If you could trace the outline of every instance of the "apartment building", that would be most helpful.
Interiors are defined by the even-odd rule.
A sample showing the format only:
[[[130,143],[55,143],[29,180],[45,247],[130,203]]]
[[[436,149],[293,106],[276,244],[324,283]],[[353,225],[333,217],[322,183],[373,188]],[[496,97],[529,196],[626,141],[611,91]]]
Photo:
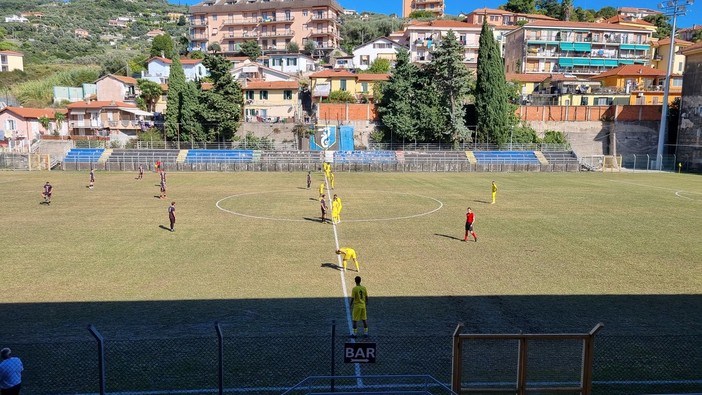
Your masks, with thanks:
[[[501,26],[514,26],[523,21],[528,23],[538,20],[556,21],[557,19],[541,14],[516,13],[504,10],[487,8],[481,8],[473,11],[466,16],[465,22],[469,23],[482,25],[482,24],[486,19],[492,27]]]
[[[669,60],[671,40],[667,37],[659,40],[652,43],[653,49],[651,66],[659,70],[667,71]],[[674,45],[672,68],[670,69],[671,74],[676,74],[681,75],[684,71],[686,58],[681,51],[688,47],[692,46],[694,43],[676,38]]]
[[[309,42],[314,43],[316,49],[327,53],[337,48],[340,43],[340,29],[339,16],[343,13],[343,9],[336,0],[207,0],[190,7],[191,27],[190,31],[191,49],[206,51],[209,44],[218,43],[225,54],[239,53],[241,44],[247,41],[256,41],[265,54],[273,52],[285,52],[290,42],[296,42],[301,49]]]
[[[10,71],[17,70],[23,71],[23,54],[18,52],[10,51],[0,51],[0,72],[6,72]]]
[[[700,135],[702,131],[702,84],[698,83],[702,80],[702,40],[686,48],[682,52],[686,57],[686,64],[684,74],[684,82],[682,94],[680,117],[676,146],[676,154],[679,162],[683,162],[686,169],[692,171],[702,171],[702,145],[700,139]]]
[[[438,18],[444,17],[445,5],[445,0],[402,0],[402,18],[408,18],[412,12],[417,11],[426,11],[430,12]]]
[[[642,19],[648,16],[661,14],[661,11],[646,8],[632,7],[619,7],[617,10],[618,14],[621,15],[638,19]]]
[[[420,63],[427,63],[431,61],[431,54],[436,47],[440,44],[442,38],[446,36],[451,29],[464,47],[464,62],[469,68],[477,68],[477,59],[481,26],[463,22],[448,20],[435,20],[428,22],[415,22],[407,26],[405,30],[405,41],[409,43],[410,61]]]
[[[621,65],[632,64],[650,65],[652,31],[635,27],[611,24],[559,21],[533,21],[506,34],[505,55],[505,67],[507,73],[565,73],[583,77],[596,75]]]

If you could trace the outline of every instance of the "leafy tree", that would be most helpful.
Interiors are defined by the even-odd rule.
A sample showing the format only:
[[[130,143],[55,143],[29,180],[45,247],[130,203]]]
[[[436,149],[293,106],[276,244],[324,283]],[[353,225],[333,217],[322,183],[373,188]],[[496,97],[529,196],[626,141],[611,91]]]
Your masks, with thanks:
[[[596,19],[596,13],[594,10],[584,9],[580,7],[575,7],[572,12],[570,20],[574,21],[587,22],[594,22]]]
[[[56,128],[60,130],[64,121],[66,121],[66,117],[65,113],[61,112],[55,112],[54,114],[54,118],[56,122]]]
[[[445,133],[448,122],[448,114],[442,102],[441,95],[438,86],[434,82],[432,71],[428,67],[418,71],[418,77],[415,84],[415,91],[420,93],[414,96],[413,108],[415,114],[421,114],[421,121],[417,116],[415,122],[415,141],[446,141]]]
[[[470,93],[469,86],[470,73],[463,62],[464,56],[464,50],[453,30],[449,31],[433,53],[431,62],[428,67],[433,82],[437,87],[441,103],[447,111],[447,123],[444,128],[444,133],[450,142],[457,142],[469,136],[469,131],[465,124],[465,100]],[[503,85],[504,83],[504,72],[503,74]]]
[[[536,13],[536,0],[508,0],[506,4],[504,5],[504,9],[511,12],[520,13]]]
[[[559,19],[563,20],[564,21],[570,21],[573,11],[573,4],[572,0],[562,0],[561,7],[561,14]]]
[[[44,115],[38,119],[38,120],[41,125],[44,129],[44,130],[48,131],[50,124],[50,119],[48,116]]]
[[[178,139],[183,140],[194,140],[201,141],[202,128],[197,118],[199,108],[197,100],[198,95],[196,86],[192,83],[186,82],[184,71],[180,60],[176,57],[171,64],[169,78],[169,86],[167,100],[167,108],[165,116],[165,132],[167,137],[172,140]]]
[[[558,19],[562,18],[562,7],[558,0],[536,0],[536,4],[537,10],[545,15]]]
[[[411,12],[409,16],[410,19],[420,19],[435,18],[435,14],[429,11],[423,10],[417,10],[412,12]]]
[[[298,45],[295,41],[291,41],[287,46],[287,51],[290,53],[299,53],[300,49],[299,44]]]
[[[305,43],[304,48],[304,52],[310,54],[310,55],[315,51],[316,47],[316,45],[314,41],[309,40]]]
[[[180,26],[186,26],[187,24],[187,20],[184,15],[182,15],[178,18],[177,25]]]
[[[692,36],[691,39],[693,42],[697,42],[701,40],[702,40],[702,29],[699,29],[695,31]]]
[[[216,54],[222,51],[221,46],[218,42],[214,42],[207,46],[208,51],[212,52],[215,54]]]
[[[596,17],[605,18],[603,19],[608,19],[617,15],[618,13],[616,8],[611,6],[605,6],[596,12]]]
[[[551,130],[546,130],[543,138],[540,142],[548,144],[566,144],[567,142],[566,136],[563,132]]]
[[[329,95],[328,100],[333,103],[356,103],[356,99],[352,93],[345,91],[338,90],[336,91],[332,91]]]
[[[391,64],[388,59],[380,58],[376,58],[371,64],[367,70],[367,73],[386,74],[390,72]]]
[[[156,103],[162,95],[162,90],[160,84],[154,82],[149,80],[143,79],[138,79],[137,82],[140,93],[140,98],[142,98],[144,102],[146,111],[153,112],[155,108]]]
[[[204,59],[205,57],[205,53],[201,51],[192,51],[191,53],[190,51],[189,58],[192,59]]]
[[[509,129],[513,124],[514,112],[510,113],[509,94],[500,52],[491,29],[485,21],[482,27],[479,43],[479,50],[477,68],[477,76],[475,96],[475,102],[477,117],[477,141],[486,141],[501,145],[505,143],[508,137]]]
[[[150,56],[163,56],[170,59],[174,58],[176,56],[174,43],[170,35],[166,34],[162,34],[153,38],[152,45],[150,51]]]
[[[656,14],[654,15],[650,15],[643,18],[645,22],[646,21],[655,25],[657,29],[653,36],[660,39],[665,38],[670,36],[672,30],[672,26],[670,23],[670,17],[663,14]]]
[[[248,40],[241,44],[240,50],[242,54],[246,56],[253,61],[255,61],[262,54],[262,50],[256,41],[252,40]]]
[[[101,75],[111,74],[127,76],[129,71],[129,66],[128,59],[125,58],[123,53],[116,52],[112,52],[105,55],[100,63],[101,67]]]
[[[140,54],[131,58],[127,62],[128,67],[131,73],[141,73],[142,71],[146,71],[145,65],[148,58],[145,54]]]
[[[216,139],[221,140],[229,140],[233,139],[238,129],[241,118],[243,105],[243,95],[240,85],[233,77],[230,71],[231,63],[222,56],[206,54],[202,64],[210,71],[210,77],[213,82],[213,89],[200,92],[201,116],[203,122],[205,135],[208,141]]]
[[[414,97],[417,92],[414,88],[416,84],[418,71],[417,66],[411,63],[408,50],[404,48],[397,50],[397,59],[394,71],[388,82],[384,87],[382,100],[378,104],[378,111],[379,117],[384,129],[390,132],[392,137],[396,136],[401,139],[415,140],[417,131],[416,126],[417,110],[414,106]]]

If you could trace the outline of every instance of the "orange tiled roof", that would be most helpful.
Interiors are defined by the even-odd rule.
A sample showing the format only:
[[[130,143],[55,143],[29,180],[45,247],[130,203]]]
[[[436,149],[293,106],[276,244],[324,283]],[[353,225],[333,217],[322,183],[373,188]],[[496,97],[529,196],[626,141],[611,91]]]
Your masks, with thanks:
[[[197,59],[181,58],[179,59],[181,63],[181,64],[185,65],[186,64],[197,64],[202,62],[202,59]],[[153,60],[159,60],[167,64],[171,64],[173,60],[159,56],[155,56],[146,61],[149,63]]]
[[[620,15],[616,15],[612,17],[604,20],[604,23],[611,23],[615,24],[622,23],[627,23],[640,25],[651,26],[655,26],[655,25],[651,23],[641,19],[630,19],[624,16]]]
[[[612,30],[630,30],[637,31],[648,32],[650,31],[642,28],[628,26],[623,26],[616,24],[582,22],[560,21],[549,21],[539,20],[525,24],[526,27],[559,27],[589,29]]]
[[[506,73],[506,80],[509,81],[527,82],[538,83],[542,82],[552,76],[550,73],[525,73],[527,74],[519,73]]]
[[[676,38],[675,43],[677,45],[684,47],[686,47],[695,44],[692,42]],[[666,37],[666,38],[661,39],[653,43],[654,46],[667,45],[669,45],[671,40],[670,41],[670,37]]]
[[[356,77],[356,74],[352,73],[347,70],[341,69],[336,70],[324,70],[310,75],[310,78],[319,78],[342,77],[347,77],[352,78]]]
[[[360,73],[362,74],[357,74],[357,80],[360,81],[385,81],[389,80],[390,76],[390,74],[380,73]]]
[[[702,49],[702,41],[698,41],[698,42],[688,47],[681,51],[682,54],[687,55],[694,53],[700,52]]]
[[[296,81],[249,81],[243,89],[249,89],[247,90],[258,89],[298,89],[300,84]]]
[[[449,20],[433,20],[435,21],[419,22],[411,23],[410,27],[425,27],[448,28],[476,28],[480,29],[482,26],[478,24],[473,24],[465,22]]]
[[[623,65],[616,68],[606,71],[595,76],[591,77],[591,79],[600,79],[611,76],[643,76],[656,77],[665,76],[666,74],[665,70],[656,69],[651,67],[640,65]]]
[[[16,56],[24,56],[24,54],[19,52],[4,50],[5,51],[0,51],[0,54]]]
[[[112,77],[122,82],[127,84],[131,84],[135,85],[137,84],[137,80],[134,78],[125,76],[113,75],[112,76]]]
[[[85,109],[92,108],[115,107],[122,107],[137,108],[137,106],[133,104],[117,101],[102,101],[82,102],[78,102],[72,103],[67,106],[68,109]]]
[[[65,114],[67,112],[65,109],[43,108],[36,108],[14,107],[10,106],[2,109],[2,111],[9,111],[14,113],[26,119],[31,118],[40,118],[45,116],[51,119],[55,119],[55,113],[61,113]]]

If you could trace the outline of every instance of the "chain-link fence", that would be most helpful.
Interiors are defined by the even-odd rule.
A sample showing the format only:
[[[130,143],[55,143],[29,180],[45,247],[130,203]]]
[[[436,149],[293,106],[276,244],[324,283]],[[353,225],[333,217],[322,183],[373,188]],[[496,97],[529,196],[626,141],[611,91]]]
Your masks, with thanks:
[[[450,387],[452,363],[452,333],[420,333],[399,330],[391,333],[375,334],[356,341],[376,343],[376,363],[344,363],[344,344],[350,341],[343,329],[337,328],[335,337],[330,323],[321,333],[318,328],[306,327],[261,328],[257,331],[239,331],[237,327],[222,325],[222,382],[224,391],[265,395],[280,394],[310,376],[345,376],[428,375]],[[193,330],[191,336],[181,334],[161,337],[149,330],[138,336],[104,332],[104,364],[106,392],[163,394],[184,391],[196,394],[217,393],[220,374],[219,339],[214,326]],[[594,341],[593,394],[702,393],[702,335],[625,335],[609,336],[603,331]],[[86,331],[85,338],[68,341],[48,339],[44,342],[5,344],[24,362],[23,392],[30,394],[76,394],[99,393],[100,381],[98,342]],[[579,343],[543,343],[535,342],[529,346],[529,385],[550,386],[577,384],[581,353]],[[466,369],[472,378],[486,382],[515,382],[517,348],[514,342],[494,342],[478,343],[467,358]]]

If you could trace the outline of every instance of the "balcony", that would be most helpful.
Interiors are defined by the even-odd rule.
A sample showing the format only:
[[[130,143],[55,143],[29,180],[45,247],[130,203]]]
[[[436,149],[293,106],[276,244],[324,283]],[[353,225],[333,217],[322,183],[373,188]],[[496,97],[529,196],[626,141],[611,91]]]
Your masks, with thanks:
[[[208,41],[208,39],[206,35],[202,34],[198,34],[196,35],[191,35],[191,41]]]
[[[293,37],[295,34],[295,32],[291,30],[275,30],[277,31],[265,32],[261,32],[260,37]]]
[[[222,26],[236,26],[257,25],[257,24],[262,22],[262,18],[244,18],[240,19],[229,19],[225,20],[222,24]]]
[[[191,27],[205,27],[208,25],[207,20],[195,20],[191,21]]]
[[[415,6],[420,5],[438,4],[442,3],[442,0],[416,0],[413,2]]]
[[[318,30],[311,31],[308,36],[309,37],[323,36],[336,35],[336,31],[332,29],[316,29]]]
[[[461,45],[465,47],[466,48],[478,48],[479,46],[479,41],[475,40],[476,41],[466,41],[460,40]]]
[[[338,17],[336,14],[324,13],[320,14],[312,14],[311,16],[311,20],[316,21],[328,20],[331,21],[336,21]]]

